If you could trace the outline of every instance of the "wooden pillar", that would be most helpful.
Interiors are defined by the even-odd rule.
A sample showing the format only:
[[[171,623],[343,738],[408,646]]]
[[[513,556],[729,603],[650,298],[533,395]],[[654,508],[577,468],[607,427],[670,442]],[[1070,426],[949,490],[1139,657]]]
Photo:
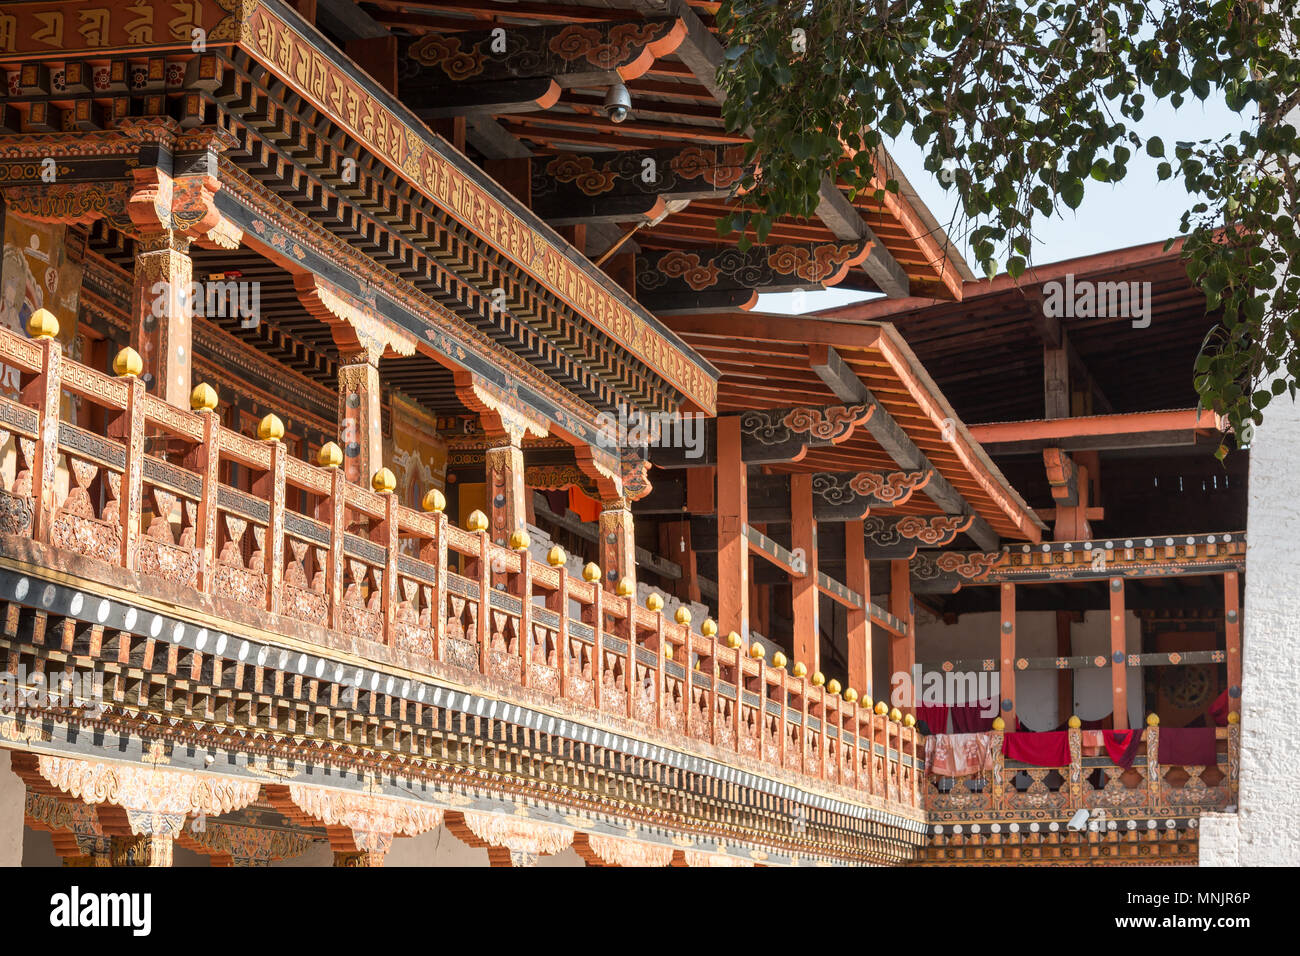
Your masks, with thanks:
[[[509,436],[498,447],[488,448],[485,454],[486,488],[490,534],[493,542],[506,547],[513,532],[525,529],[526,512],[523,451],[521,446],[522,436]]]
[[[1044,347],[1044,379],[1045,419],[1056,419],[1070,417],[1070,394],[1068,353],[1066,347],[1054,348]]]
[[[302,16],[307,21],[314,23],[316,19],[317,7],[317,0],[287,0]]]
[[[531,157],[488,159],[483,161],[482,167],[484,171],[524,204],[531,207]]]
[[[1127,694],[1127,663],[1125,583],[1123,578],[1115,577],[1109,582],[1110,596],[1111,673],[1113,708],[1113,727],[1117,730],[1128,729]]]
[[[865,553],[865,536],[863,520],[844,522],[846,569],[846,586],[861,596],[863,605],[859,608],[850,608],[847,612],[848,659],[848,684],[857,690],[864,702],[874,700],[872,688],[872,635],[869,610],[870,598],[870,565]]]
[[[747,641],[749,633],[749,553],[745,530],[748,519],[747,508],[747,476],[741,453],[740,417],[732,415],[717,418],[717,477],[719,629],[724,634],[734,631]]]
[[[1074,712],[1073,693],[1073,670],[1067,667],[1058,669],[1057,676],[1057,724],[1064,724]],[[1064,658],[1072,655],[1071,612],[1057,610],[1056,615],[1056,656]]]
[[[676,597],[687,602],[697,602],[701,600],[696,556],[692,542],[689,520],[662,521],[659,528],[660,553],[667,559],[679,565],[682,570],[682,577],[670,585]]]
[[[344,454],[344,474],[349,481],[368,487],[374,472],[382,465],[381,402],[378,358],[366,350],[348,353],[340,352],[338,371],[339,395],[338,418],[340,439]]]
[[[178,407],[190,409],[192,318],[191,288],[193,279],[188,237],[174,230],[164,230],[138,238],[134,272],[133,311],[131,319],[131,346],[140,354],[143,365],[142,379],[151,393]]]
[[[1000,640],[999,709],[1008,731],[1016,729],[1015,685],[1016,629],[1016,602],[1015,585],[1006,581],[1001,586]]]
[[[793,654],[795,662],[803,662],[813,674],[820,670],[819,595],[817,587],[817,529],[813,514],[812,489],[812,476],[809,472],[790,475],[791,535],[792,549],[797,553],[801,550],[805,558],[805,574],[791,577],[793,632]]]
[[[50,543],[53,520],[57,505],[55,489],[55,478],[59,453],[58,440],[61,397],[62,353],[55,324],[38,337],[41,354],[41,370],[22,387],[23,404],[36,407],[38,415],[38,436],[35,445],[30,491],[34,503],[32,521],[34,539],[43,543]]]
[[[1239,577],[1238,572],[1229,572],[1224,575],[1225,625],[1227,677],[1229,699],[1229,711],[1241,714],[1241,683],[1242,679],[1241,628]]]
[[[905,632],[904,636],[890,635],[890,662],[891,674],[907,674],[910,679],[915,661],[915,618],[910,582],[910,562],[905,559],[890,561],[890,613],[904,622]],[[913,700],[910,705],[914,707],[917,700]]]
[[[624,577],[633,582],[633,596],[635,596],[636,568],[633,516],[630,503],[626,498],[604,499],[598,521],[599,527],[599,562],[604,574],[604,582],[607,589],[613,590]]]

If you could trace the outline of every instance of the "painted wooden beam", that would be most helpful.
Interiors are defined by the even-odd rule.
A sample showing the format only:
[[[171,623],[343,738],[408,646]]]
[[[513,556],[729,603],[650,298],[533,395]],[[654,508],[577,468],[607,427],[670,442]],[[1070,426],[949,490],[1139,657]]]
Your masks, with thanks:
[[[708,302],[717,301],[717,308],[733,308],[737,294],[821,289],[838,284],[853,266],[863,261],[870,247],[864,241],[829,243],[816,242],[753,246],[744,251],[729,247],[705,247],[693,249],[647,250],[637,256],[637,288],[640,301],[653,311],[659,312],[690,307],[689,303],[696,303],[695,308],[708,308]]]
[[[877,407],[871,404],[852,405],[804,406],[748,411],[703,422],[703,442],[695,447],[689,447],[685,441],[673,441],[670,448],[652,444],[648,449],[651,463],[660,468],[674,469],[706,467],[721,463],[718,451],[721,440],[721,422],[735,418],[741,459],[745,464],[766,464],[799,461],[813,448],[839,444],[848,439],[856,428],[869,422]]]
[[[552,78],[565,88],[607,85],[614,79],[629,80],[643,75],[657,59],[672,54],[686,36],[686,25],[678,18],[660,16],[634,22],[615,20],[581,24],[569,23],[539,26],[507,25],[490,30],[424,35],[402,40],[399,47],[400,83],[404,100],[416,106],[432,105],[429,101],[448,94],[457,87],[531,78]]]

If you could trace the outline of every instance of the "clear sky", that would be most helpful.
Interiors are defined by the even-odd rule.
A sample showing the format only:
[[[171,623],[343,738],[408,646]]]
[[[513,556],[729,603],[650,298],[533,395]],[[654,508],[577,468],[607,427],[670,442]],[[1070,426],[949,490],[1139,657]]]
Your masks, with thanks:
[[[1143,150],[1134,150],[1125,180],[1118,184],[1104,184],[1089,180],[1084,200],[1078,210],[1063,209],[1051,219],[1038,220],[1032,257],[1033,263],[1044,264],[1169,238],[1177,234],[1180,216],[1191,204],[1180,180],[1158,181],[1155,171],[1160,160],[1148,157]],[[1192,101],[1175,111],[1166,100],[1152,107],[1138,132],[1145,138],[1158,134],[1166,145],[1166,153],[1172,155],[1174,141],[1197,140],[1236,132],[1248,125],[1248,117],[1230,111],[1221,100]],[[888,147],[921,198],[945,229],[954,209],[955,192],[942,190],[938,178],[922,169],[922,151],[906,137],[890,143]],[[870,298],[872,294],[831,289],[818,293],[761,295],[756,310],[790,314],[820,310]],[[967,247],[961,251],[976,274],[980,274]]]

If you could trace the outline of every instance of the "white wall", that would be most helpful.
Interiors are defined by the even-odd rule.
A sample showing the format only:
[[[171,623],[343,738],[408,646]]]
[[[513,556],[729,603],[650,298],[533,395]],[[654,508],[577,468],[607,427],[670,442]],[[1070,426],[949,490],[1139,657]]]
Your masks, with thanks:
[[[919,609],[917,632],[917,662],[934,665],[945,660],[996,659],[1000,657],[999,613],[992,612],[964,614],[951,626]],[[1015,695],[1017,714],[1024,729],[1052,730],[1071,715],[1057,715],[1057,673],[1054,669],[1017,671]],[[1074,671],[1074,714],[1085,720],[1097,720],[1112,712],[1111,666]],[[1026,611],[1016,615],[1016,657],[1057,657],[1056,615],[1053,611]],[[1082,622],[1071,624],[1072,655],[1111,655],[1108,610],[1087,611]],[[1143,727],[1142,678],[1140,667],[1127,670],[1129,727]],[[1129,653],[1139,651],[1141,638],[1141,622],[1130,610],[1126,617],[1126,640]]]
[[[1295,865],[1300,863],[1300,793],[1295,784],[1296,755],[1300,750],[1300,656],[1300,573],[1296,572],[1300,538],[1300,475],[1295,466],[1300,446],[1300,407],[1282,397],[1269,406],[1252,442],[1248,499],[1246,587],[1243,610],[1243,669],[1241,707],[1241,770],[1238,814],[1210,814],[1201,820],[1200,857],[1201,865]]]

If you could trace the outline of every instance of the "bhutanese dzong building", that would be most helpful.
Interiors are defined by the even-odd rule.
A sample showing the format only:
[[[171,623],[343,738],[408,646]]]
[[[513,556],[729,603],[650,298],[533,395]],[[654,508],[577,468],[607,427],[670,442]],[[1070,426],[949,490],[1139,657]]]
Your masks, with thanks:
[[[712,865],[1196,862],[1202,816],[1237,809],[1241,761],[1247,452],[1214,461],[1221,423],[1197,410],[1189,369],[1212,317],[1172,251],[1143,246],[977,282],[908,185],[879,203],[826,182],[816,220],[779,222],[766,243],[742,251],[714,225],[733,211],[745,138],[721,122],[712,2],[91,1],[0,5],[0,180],[5,238],[0,356],[0,653],[0,863],[15,865],[489,864]],[[1043,299],[1070,284],[1150,283],[1146,326],[1107,314],[1050,316]],[[758,293],[836,286],[886,295],[827,314],[793,317],[755,312]],[[900,702],[893,674],[934,675],[935,696]],[[640,421],[679,440],[609,441]]]

